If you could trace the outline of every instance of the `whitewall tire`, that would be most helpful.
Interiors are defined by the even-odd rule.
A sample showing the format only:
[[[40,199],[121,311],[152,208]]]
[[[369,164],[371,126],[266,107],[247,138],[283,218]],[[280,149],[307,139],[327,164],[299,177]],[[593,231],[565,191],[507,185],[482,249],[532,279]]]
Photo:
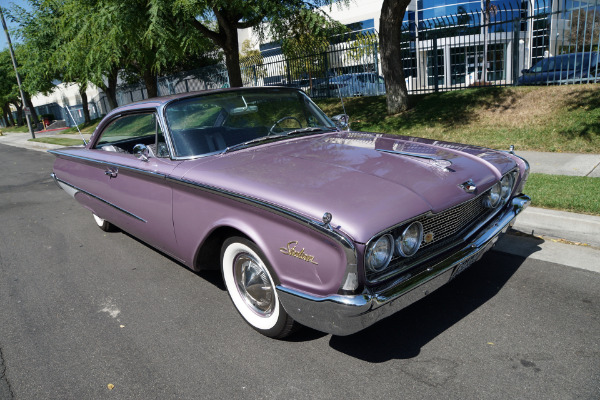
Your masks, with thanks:
[[[275,283],[271,272],[266,263],[266,258],[254,243],[246,239],[238,237],[234,237],[226,240],[222,247],[221,254],[221,260],[223,279],[230,298],[239,313],[249,325],[262,334],[274,338],[282,338],[293,332],[297,324],[285,311],[279,301]]]

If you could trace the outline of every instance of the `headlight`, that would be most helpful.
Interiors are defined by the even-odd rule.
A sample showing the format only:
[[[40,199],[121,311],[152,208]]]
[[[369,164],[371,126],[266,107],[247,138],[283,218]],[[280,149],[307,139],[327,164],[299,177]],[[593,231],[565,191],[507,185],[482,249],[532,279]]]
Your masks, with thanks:
[[[493,208],[497,207],[501,200],[502,186],[500,182],[495,183],[491,188],[483,197],[483,205],[487,208]]]
[[[382,236],[370,244],[366,253],[366,266],[370,271],[379,272],[387,267],[393,255],[393,237],[388,234]]]
[[[503,202],[506,202],[509,198],[511,194],[514,183],[514,178],[512,173],[507,173],[502,179],[500,183],[501,183],[501,198]]]
[[[415,254],[419,248],[422,242],[423,238],[423,225],[419,222],[412,222],[395,241],[397,251],[400,255],[405,257],[409,257]]]

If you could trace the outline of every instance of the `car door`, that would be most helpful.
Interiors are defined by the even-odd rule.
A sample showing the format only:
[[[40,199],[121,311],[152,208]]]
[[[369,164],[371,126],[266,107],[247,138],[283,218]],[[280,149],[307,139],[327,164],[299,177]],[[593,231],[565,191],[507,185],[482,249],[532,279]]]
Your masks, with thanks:
[[[94,165],[93,179],[103,181],[102,200],[111,207],[103,207],[103,215],[98,215],[137,237],[170,254],[175,253],[176,243],[172,219],[172,190],[165,177],[181,162],[172,160],[165,145],[160,124],[154,111],[140,111],[133,113],[119,115],[107,124],[90,150],[94,158],[100,161]],[[134,147],[139,144],[151,149],[148,157],[139,157],[134,154]]]

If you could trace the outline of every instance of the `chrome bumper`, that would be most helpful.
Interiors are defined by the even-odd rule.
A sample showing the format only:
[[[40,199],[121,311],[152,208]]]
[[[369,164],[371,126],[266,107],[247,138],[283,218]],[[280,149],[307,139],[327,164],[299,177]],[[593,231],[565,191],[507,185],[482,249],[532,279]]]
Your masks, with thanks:
[[[377,292],[372,292],[366,288],[362,294],[353,296],[336,295],[325,297],[318,297],[277,285],[279,298],[286,312],[299,323],[321,331],[343,336],[357,332],[397,312],[424,297],[450,281],[455,276],[474,262],[480,259],[486,251],[492,247],[500,235],[513,225],[517,215],[530,204],[530,198],[524,194],[513,199],[511,204],[471,241],[458,250],[454,254],[417,275]]]

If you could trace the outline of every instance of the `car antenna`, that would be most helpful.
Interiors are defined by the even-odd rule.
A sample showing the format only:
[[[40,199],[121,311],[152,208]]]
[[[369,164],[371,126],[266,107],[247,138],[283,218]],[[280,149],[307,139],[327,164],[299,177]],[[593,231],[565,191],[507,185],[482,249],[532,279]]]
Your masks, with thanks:
[[[338,92],[340,99],[343,110],[343,114],[347,115],[345,108],[345,106],[343,100],[343,96],[342,98],[340,87],[339,88],[340,83],[335,83],[336,87],[337,85]],[[337,79],[338,76],[337,73],[334,73],[334,75]]]
[[[88,144],[87,143],[80,130],[76,122],[73,117],[68,105],[67,104],[66,110],[67,108],[67,111],[74,123],[76,128],[80,135],[82,140],[83,140],[84,146]]]

